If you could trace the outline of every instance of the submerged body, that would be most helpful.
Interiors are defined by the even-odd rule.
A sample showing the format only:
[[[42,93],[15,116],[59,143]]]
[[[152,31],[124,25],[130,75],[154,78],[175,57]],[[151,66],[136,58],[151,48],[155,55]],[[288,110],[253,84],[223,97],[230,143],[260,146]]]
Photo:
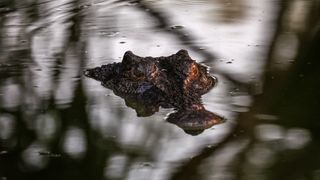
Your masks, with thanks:
[[[217,82],[216,78],[212,77],[208,72],[208,68],[191,59],[186,50],[180,50],[177,53],[167,57],[142,57],[135,55],[129,50],[124,55],[122,62],[109,64],[86,70],[84,75],[102,82],[103,86],[113,90],[115,94],[125,99],[128,106],[136,109],[138,116],[146,116],[158,111],[159,107],[168,108],[173,108],[177,111],[169,115],[167,120],[178,125],[185,130],[190,129],[190,130],[205,129],[222,122],[222,118],[209,111],[205,110],[201,102],[201,96],[211,90]]]

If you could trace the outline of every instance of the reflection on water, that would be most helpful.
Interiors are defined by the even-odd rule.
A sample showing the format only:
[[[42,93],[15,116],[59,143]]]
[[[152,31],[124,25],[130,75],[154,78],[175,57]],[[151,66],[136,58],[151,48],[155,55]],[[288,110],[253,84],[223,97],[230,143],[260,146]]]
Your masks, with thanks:
[[[100,1],[62,0],[46,1],[40,0],[20,1],[0,1],[0,179],[222,179],[302,179],[319,177],[319,146],[318,100],[318,85],[319,51],[319,10],[316,1],[273,1],[263,0],[256,3],[252,0],[226,1],[195,0],[173,1],[129,1],[123,0]],[[208,110],[222,115],[228,119],[224,124],[210,128],[197,136],[190,136],[177,127],[164,121],[171,109],[163,109],[149,117],[137,117],[135,111],[127,107],[123,100],[96,82],[82,76],[83,69],[120,61],[124,52],[130,50],[142,56],[163,56],[174,53],[179,49],[187,49],[192,57],[210,67],[210,72],[219,79],[218,86],[203,97],[203,103]]]

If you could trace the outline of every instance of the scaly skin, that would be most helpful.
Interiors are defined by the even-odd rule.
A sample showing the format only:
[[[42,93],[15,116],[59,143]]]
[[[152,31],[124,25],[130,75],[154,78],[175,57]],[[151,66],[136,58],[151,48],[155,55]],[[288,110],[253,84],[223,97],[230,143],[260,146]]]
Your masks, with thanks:
[[[138,116],[145,116],[150,115],[157,111],[159,107],[168,108],[173,108],[178,111],[168,116],[168,121],[176,124],[180,127],[186,130],[194,130],[205,129],[222,122],[222,118],[209,111],[205,110],[201,102],[201,96],[211,90],[217,82],[216,78],[212,77],[208,72],[208,68],[191,59],[186,50],[180,50],[177,53],[167,57],[142,57],[135,55],[129,50],[124,55],[122,62],[104,65],[84,71],[86,76],[100,81],[104,87],[111,89],[117,95],[124,98],[128,106],[136,109]]]

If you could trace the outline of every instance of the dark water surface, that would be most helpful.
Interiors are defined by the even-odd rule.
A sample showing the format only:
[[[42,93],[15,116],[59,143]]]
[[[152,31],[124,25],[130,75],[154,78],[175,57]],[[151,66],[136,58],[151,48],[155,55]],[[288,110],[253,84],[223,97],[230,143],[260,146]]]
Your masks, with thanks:
[[[5,0],[0,2],[0,180],[23,179],[112,179],[119,180],[210,179],[320,179],[320,157],[319,70],[320,50],[319,1],[260,0],[258,4],[253,0],[147,0],[143,1],[109,0],[78,1],[74,0],[31,0],[27,1]],[[111,90],[103,88],[98,82],[83,76],[84,69],[120,61],[125,51],[129,50],[141,56],[167,56],[175,53],[180,49],[187,49],[192,57],[210,67],[210,72],[219,79],[218,85],[202,98],[207,109],[226,118],[226,122],[208,129],[196,136],[192,136],[173,124],[168,123],[165,118],[173,109],[162,109],[150,117],[137,117],[136,112],[125,104],[124,100],[114,94]]]

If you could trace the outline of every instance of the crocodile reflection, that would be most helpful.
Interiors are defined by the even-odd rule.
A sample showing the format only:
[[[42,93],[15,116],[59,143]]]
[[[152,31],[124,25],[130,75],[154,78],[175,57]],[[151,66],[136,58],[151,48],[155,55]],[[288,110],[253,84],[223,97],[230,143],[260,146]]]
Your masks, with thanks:
[[[123,98],[127,106],[136,110],[138,116],[149,116],[158,111],[160,107],[165,108],[174,108],[174,112],[169,114],[166,120],[171,123],[175,124],[187,133],[195,135],[201,133],[206,129],[223,122],[223,118],[205,109],[201,100],[201,96],[211,90],[217,82],[217,79],[211,76],[208,72],[208,68],[192,59],[186,50],[180,50],[175,54],[165,57],[141,57],[134,54],[130,51],[126,52],[121,62],[104,65],[103,66],[85,70],[84,74],[88,77],[92,78],[101,82],[103,86],[112,90],[117,95]]]

